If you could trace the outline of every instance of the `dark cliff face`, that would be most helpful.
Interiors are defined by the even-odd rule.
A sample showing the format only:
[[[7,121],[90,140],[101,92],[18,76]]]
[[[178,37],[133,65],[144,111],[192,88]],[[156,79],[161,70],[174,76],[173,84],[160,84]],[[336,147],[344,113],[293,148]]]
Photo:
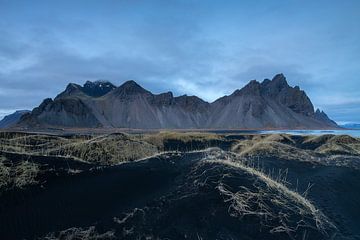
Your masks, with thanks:
[[[167,93],[163,93],[156,95],[152,95],[152,96],[150,100],[151,104],[156,105],[165,106],[169,106],[173,104],[174,104],[174,97],[172,92],[165,92]]]
[[[337,126],[336,122],[330,119],[324,111],[320,111],[318,108],[315,112],[314,117],[322,122],[326,122],[326,123],[335,127],[337,127]]]
[[[266,79],[261,83],[255,80],[250,81],[246,86],[239,90],[234,91],[231,95],[220,98],[211,104],[212,114],[207,123],[208,127],[221,128],[245,128],[249,129],[268,128],[321,128],[334,125],[328,121],[315,117],[314,109],[312,104],[305,92],[298,87],[293,87],[289,86],[283,74],[278,74],[272,80]]]
[[[19,123],[20,125],[24,124],[33,127],[51,126],[72,127],[99,127],[101,126],[99,122],[92,112],[92,111],[81,99],[77,98],[59,98],[53,101],[52,99],[48,98],[41,103],[39,107],[33,109],[31,113],[25,115],[21,118]]]
[[[314,109],[313,105],[308,97],[305,92],[301,90],[298,86],[294,87],[290,87],[287,82],[285,76],[282,74],[278,74],[270,81],[264,81],[261,85],[263,93],[268,96],[276,99],[282,104],[286,106],[292,110],[297,113],[303,114],[307,116],[312,116],[314,113]]]
[[[58,98],[71,97],[77,95],[84,95],[97,98],[105,95],[116,88],[113,84],[107,81],[99,80],[94,82],[88,81],[82,86],[72,83],[68,84],[68,85],[65,90],[56,97],[56,99]]]
[[[146,129],[157,128],[221,128],[225,129],[234,128],[242,129],[279,128],[287,128],[291,129],[298,128],[330,128],[337,127],[336,123],[330,120],[325,113],[319,111],[315,112],[313,105],[305,92],[298,87],[289,86],[283,74],[278,74],[271,80],[266,79],[261,83],[255,80],[250,81],[246,86],[239,90],[234,91],[231,95],[220,98],[211,104],[195,96],[183,95],[175,98],[171,92],[159,94],[153,94],[132,80],[126,82],[118,87],[108,82],[100,81],[94,82],[87,82],[82,86],[75,84],[69,84],[65,90],[54,99],[45,99],[43,103],[32,111],[33,112],[19,121],[21,126],[33,125],[42,126],[93,127],[142,128]]]
[[[211,105],[207,102],[201,99],[196,96],[190,96],[185,95],[174,98],[175,105],[176,104],[185,109],[192,112],[198,111],[201,112],[205,112],[209,110],[210,106]]]
[[[130,81],[127,81],[123,84],[114,90],[111,94],[115,95],[118,97],[127,97],[137,95],[150,95],[151,93],[143,88],[133,80],[128,80]]]
[[[82,88],[83,92],[90,96],[97,97],[99,97],[104,95],[116,88],[113,84],[107,81],[103,81],[99,80],[101,81],[90,82],[92,81],[87,81]]]

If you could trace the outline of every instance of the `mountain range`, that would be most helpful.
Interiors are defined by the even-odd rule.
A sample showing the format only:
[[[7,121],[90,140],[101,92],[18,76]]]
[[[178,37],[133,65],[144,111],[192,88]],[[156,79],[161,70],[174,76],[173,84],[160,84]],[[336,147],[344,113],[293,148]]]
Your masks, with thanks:
[[[323,111],[315,110],[312,103],[304,91],[297,86],[293,87],[289,86],[283,74],[277,74],[272,80],[266,79],[260,83],[254,79],[241,89],[236,90],[230,95],[222,97],[210,103],[196,96],[174,96],[172,92],[154,94],[142,87],[133,80],[127,81],[118,87],[107,81],[98,81],[92,82],[88,81],[82,86],[72,83],[68,84],[65,90],[59,94],[53,99],[47,98],[37,107],[27,114],[23,115],[17,125],[19,127],[33,128],[56,127],[83,128],[123,128],[146,129],[275,129],[313,129],[338,128],[337,124],[329,118]]]

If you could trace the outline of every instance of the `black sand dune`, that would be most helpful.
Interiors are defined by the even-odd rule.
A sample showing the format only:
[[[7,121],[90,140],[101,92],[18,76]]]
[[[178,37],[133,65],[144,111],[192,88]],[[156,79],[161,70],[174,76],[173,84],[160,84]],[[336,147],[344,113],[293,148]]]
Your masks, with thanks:
[[[312,167],[299,164],[289,165],[289,181],[294,184],[295,179],[302,177],[298,187],[302,190],[309,181],[315,184],[309,195],[315,206],[319,206],[330,222],[325,221],[318,227],[316,216],[289,195],[271,187],[257,175],[219,162],[204,161],[210,153],[204,152],[195,153],[168,154],[142,161],[104,168],[91,168],[75,175],[63,175],[51,178],[40,187],[34,186],[27,189],[4,193],[0,200],[0,235],[5,239],[32,239],[43,236],[64,239],[59,232],[74,227],[92,230],[99,234],[108,233],[103,239],[113,238],[122,239],[139,239],[147,237],[153,239],[320,239],[340,238],[342,234],[350,235],[358,233],[356,227],[359,218],[354,204],[358,204],[358,196],[356,192],[346,196],[334,192],[334,188],[345,194],[347,185],[358,187],[359,177],[349,169],[343,169],[338,173],[347,175],[334,187],[331,177],[337,178],[331,169],[321,166]],[[270,167],[281,167],[284,160],[267,158],[264,164]],[[356,210],[352,212],[346,211],[337,205]],[[327,178],[328,183],[322,184],[323,178]],[[76,232],[68,230],[67,234]],[[329,201],[324,200],[329,197]]]
[[[325,215],[332,219],[342,233],[351,235],[355,234],[360,236],[360,190],[360,171],[352,168],[341,166],[326,166],[312,163],[286,160],[287,159],[269,158],[263,157],[261,163],[265,168],[272,172],[276,173],[280,170],[287,170],[287,178],[290,188],[296,189],[302,193],[311,185],[307,198],[315,204],[320,209],[325,213]]]
[[[64,138],[38,135],[4,135],[0,163],[0,239],[219,239],[358,239],[360,235],[360,191],[359,157],[351,154],[358,152],[359,140],[348,137],[323,136],[319,138],[281,135],[264,136],[256,135],[234,135],[222,136],[164,133],[159,135],[139,136],[114,135]],[[180,150],[184,152],[165,153],[139,161],[119,161],[119,165],[108,166],[109,161],[82,162],[77,156],[91,157],[98,151],[102,152],[110,149],[116,158],[119,145],[133,148],[135,142],[139,146],[160,151]],[[96,143],[97,147],[87,155],[64,151],[56,151],[65,155],[41,155],[38,149],[51,154],[47,149],[70,149],[61,146],[73,146],[80,148],[90,143]],[[211,146],[220,147],[191,152],[195,149],[203,149]],[[328,154],[335,151],[336,155]]]
[[[16,239],[27,238],[31,239],[36,236],[40,236],[52,231],[56,231],[74,226],[85,226],[93,224],[99,221],[109,219],[137,206],[142,206],[147,202],[165,192],[173,185],[176,178],[181,172],[178,168],[184,164],[177,167],[170,161],[156,158],[149,161],[125,164],[108,168],[84,172],[73,176],[66,176],[55,178],[44,184],[43,188],[39,189],[36,187],[31,188],[26,191],[15,192],[1,198],[0,236],[6,237],[6,239]],[[182,162],[174,156],[174,161]],[[186,158],[189,162],[193,156]]]

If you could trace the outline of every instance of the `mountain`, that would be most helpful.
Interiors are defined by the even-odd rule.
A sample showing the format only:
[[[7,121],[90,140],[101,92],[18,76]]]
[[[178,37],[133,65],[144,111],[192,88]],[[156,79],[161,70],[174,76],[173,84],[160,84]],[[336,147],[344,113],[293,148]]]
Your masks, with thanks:
[[[30,112],[29,110],[18,110],[13,113],[6,116],[0,121],[0,128],[8,128],[15,125],[20,119],[23,115]]]
[[[115,128],[162,129],[215,129],[261,129],[268,128],[307,129],[338,128],[337,124],[328,118],[326,114],[319,110],[314,111],[313,105],[305,92],[297,86],[293,87],[289,86],[283,74],[278,74],[272,80],[266,79],[261,83],[255,80],[250,81],[246,86],[233,92],[231,95],[222,97],[211,103],[205,101],[195,96],[186,95],[174,97],[172,92],[154,94],[142,87],[133,80],[128,81],[117,87],[110,83],[102,81],[92,82],[87,82],[82,86],[71,83],[53,100],[49,98],[45,100],[29,114],[23,116],[18,126],[23,127],[81,127],[92,128],[96,127]]]
[[[318,110],[314,113],[314,107],[310,100],[304,91],[300,90],[299,86],[293,87],[289,86],[283,74],[278,74],[272,80],[266,79],[261,83],[255,80],[253,80],[242,89],[234,91],[230,96],[226,96],[219,99],[212,103],[212,109],[213,113],[210,117],[210,121],[207,125],[217,128],[246,128],[250,129],[267,128],[313,128],[336,127],[336,123],[331,121],[326,115]]]

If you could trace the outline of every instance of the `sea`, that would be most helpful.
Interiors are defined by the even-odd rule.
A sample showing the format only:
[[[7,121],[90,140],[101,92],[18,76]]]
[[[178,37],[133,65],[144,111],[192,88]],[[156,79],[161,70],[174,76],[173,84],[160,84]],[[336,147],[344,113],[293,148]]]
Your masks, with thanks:
[[[211,132],[220,133],[224,133],[224,134],[228,133],[243,134],[270,134],[281,133],[295,135],[323,135],[327,134],[342,135],[349,135],[353,137],[359,137],[360,139],[360,128],[359,130],[347,129],[342,129],[340,130],[260,130],[262,131],[256,130],[219,130],[209,131]]]

